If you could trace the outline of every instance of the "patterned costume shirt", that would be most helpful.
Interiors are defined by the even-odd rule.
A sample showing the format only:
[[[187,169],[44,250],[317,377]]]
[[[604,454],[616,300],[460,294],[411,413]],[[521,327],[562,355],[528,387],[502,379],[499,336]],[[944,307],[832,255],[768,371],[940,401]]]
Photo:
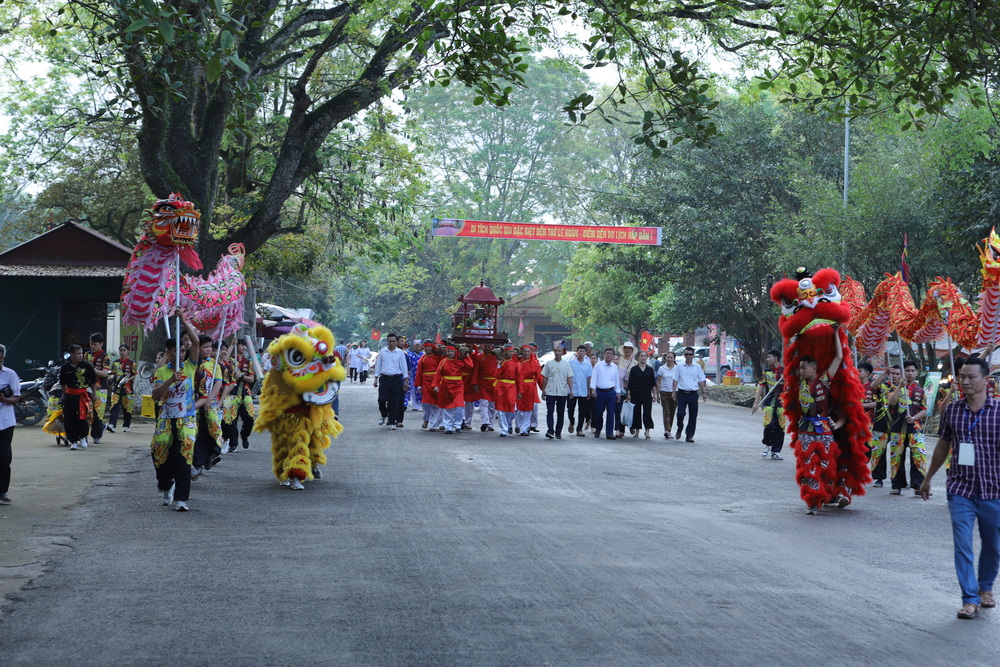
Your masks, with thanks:
[[[112,362],[110,367],[112,382],[112,387],[115,389],[114,394],[120,394],[131,395],[133,392],[133,384],[135,373],[135,362],[131,358],[127,359],[118,359]],[[120,382],[121,378],[129,376],[129,378],[125,383]]]
[[[876,403],[874,410],[875,415],[872,424],[872,431],[884,433],[889,431],[892,419],[891,410],[893,406],[889,406],[888,397],[892,390],[887,379],[875,386],[872,391],[873,399]]]
[[[829,422],[829,385],[820,378],[816,378],[811,381],[799,380],[799,403],[801,411],[801,419],[799,425],[799,432],[819,434],[832,434]]]
[[[61,366],[59,384],[74,389],[85,389],[92,386],[98,380],[94,368],[90,363],[83,361],[74,368],[69,362]]]
[[[890,432],[911,434],[921,432],[919,422],[910,423],[906,421],[906,415],[913,416],[924,410],[925,392],[918,382],[913,382],[900,390],[900,399],[896,406],[889,406],[895,408],[895,412]]]
[[[160,417],[168,419],[191,417],[195,415],[195,404],[194,379],[198,371],[197,367],[189,360],[185,360],[182,365],[182,372],[186,377],[184,381],[171,385],[160,412]],[[155,372],[153,385],[153,389],[171,380],[174,374],[172,361]]]
[[[948,472],[947,491],[960,496],[985,500],[1000,499],[1000,401],[988,394],[980,411],[973,413],[964,398],[948,405],[941,416],[941,437],[951,444],[952,463]],[[975,451],[973,465],[957,465],[961,447],[972,445]]]
[[[874,393],[871,384],[870,380],[862,384],[864,392],[862,403],[869,403],[874,402]],[[868,415],[870,423],[874,424],[875,414],[875,408],[866,410],[866,414]]]
[[[764,393],[760,407],[762,409],[764,426],[768,426],[777,414],[781,428],[784,429],[785,425],[784,409],[781,402],[782,388],[778,385],[783,384],[783,368],[779,366],[774,366],[765,370],[759,385],[763,389]]]
[[[112,369],[112,362],[104,350],[101,350],[96,354],[89,352],[85,353],[84,357],[84,361],[90,364],[98,371],[106,371],[110,372]],[[99,389],[108,389],[109,386],[107,377],[98,379],[99,385]]]

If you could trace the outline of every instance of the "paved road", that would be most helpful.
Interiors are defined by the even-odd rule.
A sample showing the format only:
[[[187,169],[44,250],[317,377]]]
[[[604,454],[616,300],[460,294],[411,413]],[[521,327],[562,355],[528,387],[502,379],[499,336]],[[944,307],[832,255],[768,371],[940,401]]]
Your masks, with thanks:
[[[950,528],[941,487],[929,502],[880,490],[845,511],[806,517],[792,479],[793,461],[773,462],[759,458],[759,420],[740,408],[706,405],[694,446],[673,441],[507,438],[473,432],[454,436],[420,431],[416,412],[399,432],[379,429],[371,385],[343,388],[346,434],[334,443],[325,478],[296,493],[270,480],[266,439],[259,437],[194,485],[191,513],[177,513],[160,506],[147,455],[137,449],[117,461],[69,518],[67,553],[5,608],[0,630],[1,665],[258,665],[515,665],[994,664],[1000,610],[973,622],[955,620],[960,601],[952,568]]]

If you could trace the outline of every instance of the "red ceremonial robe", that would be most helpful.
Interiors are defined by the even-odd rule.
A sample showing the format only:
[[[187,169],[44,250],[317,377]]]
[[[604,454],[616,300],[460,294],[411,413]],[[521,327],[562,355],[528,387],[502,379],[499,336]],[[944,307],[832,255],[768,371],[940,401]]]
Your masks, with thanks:
[[[464,407],[465,402],[464,395],[464,386],[462,375],[467,366],[471,366],[471,360],[467,358],[462,360],[445,358],[438,367],[434,380],[434,387],[438,388],[438,405],[443,409],[449,409]]]
[[[495,397],[496,409],[501,412],[514,412],[517,408],[517,396],[521,387],[519,380],[519,363],[513,358],[503,362],[498,369],[495,387]]]
[[[464,361],[469,362],[467,367],[462,371],[464,398],[465,402],[472,402],[478,400],[479,396],[474,392],[473,387],[475,383],[475,374],[478,356],[476,353],[470,353]]]
[[[521,385],[522,398],[517,402],[517,410],[526,412],[533,410],[536,403],[541,403],[538,394],[538,385],[543,379],[540,366],[536,358],[532,355],[529,359],[522,362],[519,366],[519,378]]]
[[[499,361],[495,354],[485,354],[480,357],[477,365],[475,381],[479,389],[479,399],[491,402],[495,402],[495,387],[499,365]]]
[[[438,367],[444,358],[436,354],[424,354],[418,362],[416,374],[416,382],[421,387],[422,391],[421,401],[425,404],[436,405],[438,404],[437,394],[433,391],[434,380],[436,373]]]

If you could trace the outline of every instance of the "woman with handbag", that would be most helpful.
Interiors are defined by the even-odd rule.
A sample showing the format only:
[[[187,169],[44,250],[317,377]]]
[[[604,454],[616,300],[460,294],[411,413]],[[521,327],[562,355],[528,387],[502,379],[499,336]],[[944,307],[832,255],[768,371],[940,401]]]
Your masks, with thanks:
[[[650,440],[650,432],[654,425],[652,415],[653,392],[656,380],[655,374],[652,367],[648,365],[648,352],[640,351],[637,356],[637,363],[629,372],[629,376],[626,400],[634,404],[631,433],[637,439],[640,423],[645,431],[645,438]]]

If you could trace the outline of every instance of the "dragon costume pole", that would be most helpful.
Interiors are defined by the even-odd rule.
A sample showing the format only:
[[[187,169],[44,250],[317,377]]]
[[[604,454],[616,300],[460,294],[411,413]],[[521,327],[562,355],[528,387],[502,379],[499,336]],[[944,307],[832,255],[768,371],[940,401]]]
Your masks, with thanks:
[[[220,329],[220,336],[218,348],[215,360],[215,367],[218,368],[219,361],[221,354],[221,350],[223,346],[224,340],[223,332],[225,331],[226,317],[226,313],[227,312],[223,311]]]
[[[176,318],[176,335],[175,339],[176,343],[175,348],[175,372],[180,372],[181,365],[180,364],[180,335],[181,323],[180,300],[180,250],[175,248],[175,260],[176,258],[175,270]],[[192,341],[193,345],[198,341]]]

